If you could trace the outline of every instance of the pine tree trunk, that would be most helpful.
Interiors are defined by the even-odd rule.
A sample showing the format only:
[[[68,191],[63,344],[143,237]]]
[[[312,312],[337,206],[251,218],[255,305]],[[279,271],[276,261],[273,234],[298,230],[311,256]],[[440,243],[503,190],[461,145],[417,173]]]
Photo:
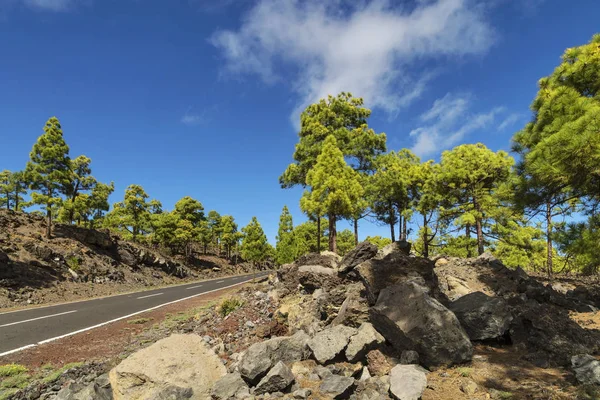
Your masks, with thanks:
[[[547,252],[547,269],[548,277],[552,280],[553,270],[553,255],[552,232],[552,213],[551,204],[548,202],[546,205],[546,218]]]
[[[404,240],[402,233],[402,229],[403,217],[400,213],[399,217],[398,226],[398,236],[400,241]]]
[[[425,214],[423,214],[423,255],[424,259],[429,257],[429,252],[428,229],[427,218]]]
[[[407,241],[407,219],[405,216],[403,219],[403,228],[402,236],[403,240]]]
[[[470,246],[470,237],[471,239],[470,230],[470,224],[467,223],[466,226],[466,233],[467,251],[467,258],[473,257],[472,256],[472,254]]]
[[[317,252],[320,252],[321,250],[321,217],[319,216],[317,216]]]
[[[359,242],[358,235],[358,220],[356,217],[354,220],[354,232],[355,242],[355,246],[358,246]]]
[[[393,207],[390,203],[389,208],[389,220],[390,224],[391,240],[393,242],[395,242],[395,233],[394,228],[395,230],[394,223],[394,212]]]
[[[337,241],[336,220],[336,216],[331,214],[327,217],[329,217],[329,251],[331,251],[335,253],[337,252]]]
[[[478,255],[482,255],[484,252],[484,247],[482,227],[482,222],[481,217],[477,217],[476,220],[476,231],[477,239]],[[481,210],[476,198],[474,196],[473,199],[473,206],[478,215],[481,215]]]
[[[50,207],[51,206],[47,205],[47,219],[46,234],[46,238],[49,239],[51,238],[51,232],[52,216],[51,212]]]

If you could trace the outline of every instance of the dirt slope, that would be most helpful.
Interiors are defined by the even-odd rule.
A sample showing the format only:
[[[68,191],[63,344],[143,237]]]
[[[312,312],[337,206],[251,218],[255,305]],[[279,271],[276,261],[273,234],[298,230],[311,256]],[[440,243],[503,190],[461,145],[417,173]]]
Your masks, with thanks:
[[[188,281],[246,272],[250,269],[246,264],[233,265],[222,257],[198,255],[190,262],[168,256],[156,250],[123,240],[107,231],[87,229],[75,226],[58,224],[54,226],[53,238],[49,240],[43,237],[45,218],[34,215],[0,209],[0,309],[39,304],[69,301],[144,289],[151,287],[182,283]]]

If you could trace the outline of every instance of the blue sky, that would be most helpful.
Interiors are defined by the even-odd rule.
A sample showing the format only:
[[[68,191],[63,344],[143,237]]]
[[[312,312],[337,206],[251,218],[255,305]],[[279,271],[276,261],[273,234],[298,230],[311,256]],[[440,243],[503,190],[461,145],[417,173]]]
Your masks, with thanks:
[[[461,143],[483,142],[492,149],[509,149],[511,135],[526,123],[538,79],[552,72],[565,48],[584,44],[599,30],[600,3],[595,0],[579,0],[568,4],[560,0],[428,0],[408,1],[220,0],[0,0],[0,112],[2,121],[0,169],[21,170],[46,120],[55,114],[61,121],[73,157],[83,153],[92,159],[93,174],[101,181],[114,181],[117,188],[110,201],[120,201],[128,184],[140,184],[169,210],[179,198],[189,195],[200,200],[206,208],[233,215],[242,227],[256,214],[272,242],[275,238],[280,210],[287,203],[297,223],[304,220],[298,205],[301,189],[283,190],[278,186],[278,177],[292,159],[300,110],[319,97],[344,90],[365,98],[366,105],[373,110],[370,127],[387,134],[389,149],[411,148],[424,159],[437,158],[442,151]],[[388,229],[362,221],[360,235],[388,235]]]

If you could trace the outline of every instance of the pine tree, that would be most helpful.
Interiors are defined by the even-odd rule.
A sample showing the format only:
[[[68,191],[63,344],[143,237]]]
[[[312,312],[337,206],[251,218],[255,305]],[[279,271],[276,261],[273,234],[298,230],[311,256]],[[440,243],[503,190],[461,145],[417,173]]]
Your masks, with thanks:
[[[220,244],[221,246],[220,239],[222,234],[221,221],[221,216],[216,210],[211,210],[208,214],[208,223],[216,253],[220,256]]]
[[[403,149],[398,152],[392,152],[380,156],[375,160],[376,171],[370,180],[368,188],[370,201],[377,220],[390,226],[391,240],[395,241],[394,225],[398,223],[399,240],[406,240],[408,235],[407,228],[407,222],[411,215],[412,205],[416,190],[418,170],[420,162],[419,158],[407,149]]]
[[[0,207],[6,207],[6,209],[10,209],[10,203],[12,192],[11,177],[12,173],[8,170],[4,170],[0,172]]]
[[[279,223],[276,246],[276,260],[277,264],[281,265],[293,262],[298,255],[297,254],[296,242],[294,233],[293,220],[288,208],[284,205],[279,221]]]
[[[176,203],[174,213],[181,217],[181,218],[190,222],[195,226],[197,226],[205,219],[204,214],[204,207],[200,201],[196,200],[189,196],[185,196]]]
[[[460,145],[449,151],[443,151],[440,166],[435,177],[439,187],[438,189],[452,206],[450,210],[446,211],[460,226],[464,226],[466,230],[465,239],[467,246],[470,240],[471,227],[475,225],[476,233],[478,254],[484,254],[484,224],[490,217],[489,212],[500,207],[499,198],[495,194],[503,183],[509,179],[514,161],[505,151],[493,152],[484,145],[479,143]],[[467,256],[471,256],[469,247],[467,249]]]
[[[225,247],[226,253],[226,258],[231,259],[233,249],[238,240],[238,226],[235,222],[234,217],[229,215],[221,216],[221,223],[222,235],[221,240]]]
[[[521,173],[532,178],[548,191],[550,195],[565,191],[574,192],[581,197],[589,197],[600,202],[600,171],[598,167],[600,163],[600,86],[600,34],[596,34],[588,44],[566,50],[559,65],[551,75],[540,80],[538,93],[531,106],[533,113],[533,120],[514,136],[514,150],[523,155]]]
[[[10,186],[12,193],[11,198],[9,202],[9,206],[14,210],[19,211],[23,208],[29,206],[29,202],[25,202],[23,195],[27,194],[27,189],[29,185],[27,179],[27,177],[24,171],[16,171],[10,175]]]
[[[146,234],[149,230],[151,221],[151,202],[147,202],[148,195],[141,186],[133,184],[126,189],[124,200],[115,204],[112,211],[106,215],[105,225],[110,228],[114,228],[124,234],[126,238],[130,238],[134,241],[138,240],[140,235]]]
[[[69,148],[64,139],[62,128],[59,121],[56,117],[52,117],[46,123],[43,134],[39,137],[30,154],[30,160],[27,164],[26,173],[31,186],[33,203],[41,205],[46,214],[47,221],[46,232],[46,237],[50,239],[52,230],[52,209],[63,201],[59,194],[64,193],[64,187],[68,184],[70,177],[70,167]]]
[[[366,175],[372,171],[375,158],[386,150],[386,135],[382,133],[378,134],[372,129],[368,127],[367,121],[372,111],[365,107],[363,99],[353,97],[351,93],[343,92],[335,96],[329,96],[307,107],[301,115],[301,125],[299,134],[299,141],[296,145],[293,157],[295,162],[289,165],[279,179],[282,188],[288,188],[299,185],[306,187],[308,173],[314,166],[328,136],[333,135],[337,141],[338,147],[348,159],[354,169]],[[358,219],[366,214],[357,206],[354,214],[347,217],[354,220],[355,232],[358,238]],[[315,218],[319,229],[321,225],[320,214],[309,216]],[[321,235],[317,235],[317,248],[320,249],[320,239]]]
[[[360,183],[359,176],[346,162],[343,154],[337,146],[337,141],[334,136],[330,134],[325,141],[322,152],[318,157],[316,165],[308,173],[306,181],[311,188],[310,192],[306,191],[301,200],[301,207],[303,211],[310,215],[322,216],[326,214],[329,220],[329,250],[336,253],[337,238],[336,223],[339,218],[349,218],[356,213],[355,204],[361,201],[364,191]]]
[[[243,237],[241,247],[241,254],[244,259],[253,263],[255,267],[260,263],[268,258],[270,246],[267,240],[267,238],[261,226],[256,217],[253,217],[250,223],[246,227],[242,228]]]
[[[60,214],[61,220],[70,224],[75,220],[80,220],[86,209],[85,200],[77,202],[79,195],[86,192],[91,192],[98,182],[91,174],[91,159],[83,155],[69,161],[70,174],[68,182],[64,186],[63,191],[67,199],[63,204],[63,208]],[[75,214],[78,214],[78,219]]]

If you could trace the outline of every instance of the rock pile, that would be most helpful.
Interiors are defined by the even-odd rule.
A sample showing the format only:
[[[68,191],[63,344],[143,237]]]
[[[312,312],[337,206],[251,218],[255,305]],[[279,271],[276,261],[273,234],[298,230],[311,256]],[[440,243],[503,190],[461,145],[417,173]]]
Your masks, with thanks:
[[[522,357],[540,366],[556,365],[571,368],[582,383],[600,385],[600,363],[592,355],[600,351],[600,332],[583,329],[569,318],[569,310],[595,309],[597,305],[582,295],[573,296],[542,284],[521,270],[510,270],[489,255],[467,260],[442,258],[432,261],[407,255],[405,246],[395,243],[379,251],[364,242],[342,259],[331,253],[306,255],[293,264],[285,265],[266,281],[240,292],[245,305],[224,318],[210,313],[178,328],[189,335],[175,335],[131,356],[111,371],[110,380],[114,398],[267,399],[341,399],[364,400],[387,399],[418,400],[428,387],[428,374],[436,369],[470,362],[475,344],[479,343],[517,346]],[[479,390],[476,382],[471,381],[459,390],[472,394]],[[87,390],[107,389],[101,381],[89,384]]]

